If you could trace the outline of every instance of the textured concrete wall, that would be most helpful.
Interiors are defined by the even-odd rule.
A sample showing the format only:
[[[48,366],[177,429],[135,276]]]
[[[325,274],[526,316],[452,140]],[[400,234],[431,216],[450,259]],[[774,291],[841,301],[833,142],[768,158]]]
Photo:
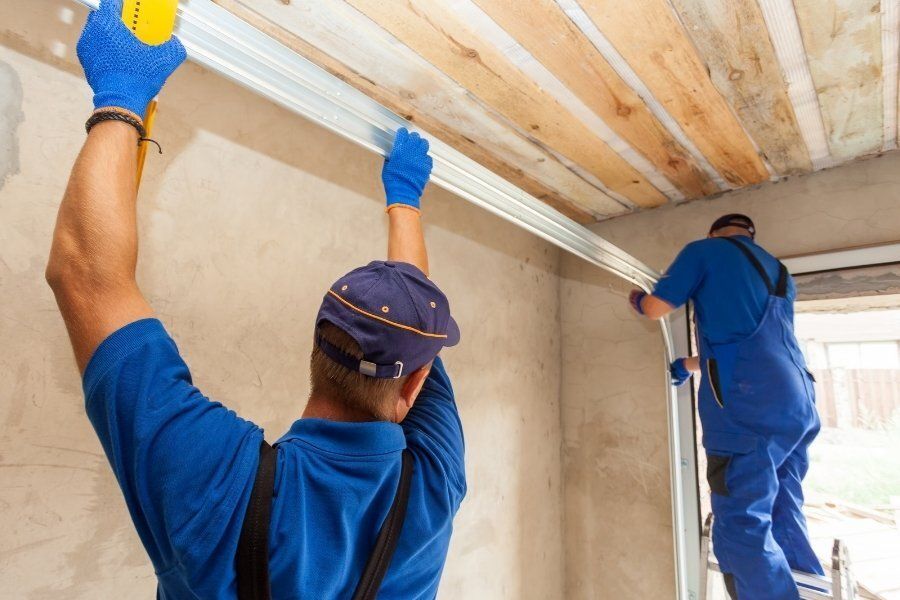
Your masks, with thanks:
[[[150,155],[140,200],[140,285],[178,342],[200,387],[266,428],[270,440],[278,436],[301,411],[306,397],[312,320],[326,286],[350,268],[385,255],[386,238],[379,177],[380,159],[193,65],[179,71],[163,94],[156,136],[166,155]],[[79,382],[63,325],[42,276],[55,215],[71,164],[84,137],[82,123],[90,111],[89,92],[74,58],[74,46],[85,12],[69,0],[0,1],[0,483],[0,596],[12,598],[151,598],[155,582],[111,473],[83,411]],[[441,591],[441,598],[559,598],[562,587],[560,424],[559,420],[560,346],[556,249],[443,191],[432,187],[423,201],[434,277],[447,293],[463,332],[462,344],[446,353],[467,432],[469,495],[459,515]]]
[[[566,254],[562,261],[563,384],[562,389],[565,497],[566,581],[568,598],[632,598],[669,599],[674,597],[669,496],[666,418],[663,382],[659,372],[663,349],[657,327],[632,317],[627,306],[628,285]],[[756,221],[759,242],[777,255],[784,256],[876,243],[897,242],[900,235],[900,151],[885,156],[704,201],[665,207],[600,223],[594,228],[599,234],[656,269],[665,269],[683,245],[705,235],[713,219],[728,212],[746,212]]]
[[[628,283],[581,260],[565,256],[561,276],[563,351],[563,377],[562,398],[564,442],[566,598],[573,600],[635,598],[650,600],[672,600],[674,596],[674,568],[668,459],[666,409],[662,338],[656,324],[634,318],[627,303]]]

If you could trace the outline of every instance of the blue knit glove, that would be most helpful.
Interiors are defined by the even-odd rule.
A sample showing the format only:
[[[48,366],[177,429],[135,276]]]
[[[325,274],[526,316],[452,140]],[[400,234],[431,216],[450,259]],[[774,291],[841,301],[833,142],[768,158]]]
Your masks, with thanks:
[[[670,374],[672,381],[675,386],[680,386],[690,379],[692,373],[685,367],[685,358],[678,358],[670,364]]]
[[[122,0],[101,0],[99,9],[89,15],[77,47],[77,53],[88,82],[94,93],[94,108],[115,107],[123,108],[143,117],[150,101],[157,96],[166,80],[186,60],[186,52],[179,40],[175,37],[160,46],[150,46],[140,41],[121,21]]]
[[[429,143],[415,132],[411,133],[405,128],[400,128],[396,134],[393,147],[383,166],[382,179],[386,195],[388,207],[395,204],[403,204],[418,209],[420,205],[420,198],[427,183],[433,166],[432,158],[428,155]]]

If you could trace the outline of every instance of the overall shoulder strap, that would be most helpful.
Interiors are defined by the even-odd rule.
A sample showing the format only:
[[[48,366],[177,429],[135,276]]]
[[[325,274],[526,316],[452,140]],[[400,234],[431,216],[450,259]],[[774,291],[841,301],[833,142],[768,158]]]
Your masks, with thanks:
[[[237,583],[238,599],[243,600],[270,600],[270,586],[268,568],[268,545],[271,508],[274,491],[274,479],[277,451],[263,440],[260,446],[259,463],[249,503],[246,511],[238,544],[236,559]]]
[[[724,237],[720,239],[723,239],[737,247],[741,251],[754,267],[759,274],[767,288],[769,294],[776,294],[776,288],[772,283],[765,269],[759,260],[751,250],[746,245],[731,237]]]
[[[405,518],[408,503],[413,467],[412,455],[409,449],[405,449],[402,454],[402,464],[399,484],[393,503],[380,531],[355,592],[352,600],[375,600],[378,591],[389,566],[398,542]]]
[[[274,482],[276,451],[263,440],[260,449],[260,458],[255,480],[239,540],[236,558],[238,600],[270,600],[271,594],[268,567],[268,541],[272,499],[274,492]],[[398,542],[406,514],[413,470],[412,453],[407,449],[402,452],[402,462],[400,480],[392,505],[379,533],[373,550],[368,560],[352,600],[374,600],[389,566]]]
[[[779,297],[786,297],[787,293],[788,271],[786,267],[783,263],[779,262],[779,277],[778,282],[776,286],[775,295]]]

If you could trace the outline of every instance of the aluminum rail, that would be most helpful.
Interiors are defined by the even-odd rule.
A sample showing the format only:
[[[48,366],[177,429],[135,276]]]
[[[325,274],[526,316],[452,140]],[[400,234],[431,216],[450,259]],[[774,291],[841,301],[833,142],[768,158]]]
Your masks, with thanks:
[[[176,30],[191,59],[316,122],[345,138],[383,155],[389,150],[395,131],[401,127],[412,128],[409,122],[378,104],[365,95],[209,0],[191,0],[181,2]],[[429,137],[434,165],[432,181],[491,212],[522,227],[560,247],[617,274],[646,289],[656,280],[657,274],[641,262],[439,140]],[[100,0],[75,0],[91,8],[96,8]]]
[[[175,32],[186,48],[190,59],[311,120],[355,143],[383,155],[390,149],[395,131],[401,127],[413,128],[409,122],[210,0],[185,0],[180,3]],[[431,178],[433,182],[494,214],[595,265],[611,272],[649,292],[660,275],[624,251],[444,143],[429,136],[434,167]],[[686,555],[682,474],[685,463],[681,454],[690,450],[684,443],[685,422],[679,419],[678,397],[672,387],[668,404],[675,550],[679,597],[689,599],[686,571],[695,571],[686,564],[696,562]],[[686,346],[673,340],[668,320],[661,322],[667,362],[684,353]],[[99,0],[72,0],[93,9],[98,8]]]

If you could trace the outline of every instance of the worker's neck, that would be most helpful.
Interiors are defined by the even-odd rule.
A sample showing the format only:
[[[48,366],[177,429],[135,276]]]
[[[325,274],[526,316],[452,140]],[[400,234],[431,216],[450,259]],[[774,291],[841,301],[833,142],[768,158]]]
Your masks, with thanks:
[[[371,414],[350,408],[342,403],[327,396],[319,394],[311,394],[300,418],[311,418],[322,419],[341,422],[368,422],[378,420]]]

